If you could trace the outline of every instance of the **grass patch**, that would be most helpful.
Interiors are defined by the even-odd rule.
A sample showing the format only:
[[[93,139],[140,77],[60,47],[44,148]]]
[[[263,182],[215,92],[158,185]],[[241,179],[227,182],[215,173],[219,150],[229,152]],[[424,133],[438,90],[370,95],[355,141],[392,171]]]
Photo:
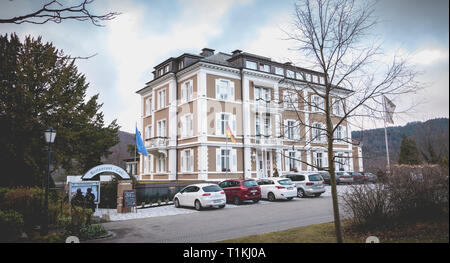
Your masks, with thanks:
[[[419,223],[412,225],[397,226],[390,229],[376,230],[369,233],[359,232],[352,229],[349,221],[342,222],[343,230],[343,235],[344,243],[365,243],[367,236],[377,236],[381,243],[449,243],[449,226],[448,221],[429,223]],[[262,234],[253,235],[232,239],[221,241],[218,243],[335,243],[336,239],[333,222],[329,223],[318,224]]]
[[[221,241],[221,243],[336,243],[336,238],[334,228],[334,223],[328,223],[318,224],[290,229],[281,231],[273,232],[262,234],[252,235],[244,237]],[[344,242],[353,243],[363,241],[352,238],[348,238],[344,237]]]

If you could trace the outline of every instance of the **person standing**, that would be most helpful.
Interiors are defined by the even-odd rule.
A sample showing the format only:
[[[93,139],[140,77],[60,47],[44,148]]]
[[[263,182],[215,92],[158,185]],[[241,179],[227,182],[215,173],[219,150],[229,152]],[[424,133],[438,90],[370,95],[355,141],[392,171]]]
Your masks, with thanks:
[[[87,220],[87,224],[90,224],[91,215],[95,212],[95,207],[96,209],[95,202],[95,196],[92,192],[92,189],[90,188],[88,188],[85,197],[85,209],[88,209],[92,211],[92,212],[88,214]]]

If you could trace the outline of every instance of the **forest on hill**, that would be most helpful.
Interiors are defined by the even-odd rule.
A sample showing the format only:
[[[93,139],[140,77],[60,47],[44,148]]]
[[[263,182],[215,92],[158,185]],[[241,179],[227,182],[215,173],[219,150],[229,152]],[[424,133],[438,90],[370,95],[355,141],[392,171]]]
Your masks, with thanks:
[[[449,118],[438,118],[422,122],[412,122],[408,123],[404,126],[395,126],[387,128],[388,139],[390,160],[392,165],[398,163],[401,142],[403,135],[408,136],[416,142],[420,155],[421,163],[430,163],[432,159],[439,159],[446,158],[447,161],[449,157]],[[372,129],[352,132],[352,138],[362,142],[364,170],[375,172],[379,170],[384,170],[386,165],[386,154],[384,128]]]

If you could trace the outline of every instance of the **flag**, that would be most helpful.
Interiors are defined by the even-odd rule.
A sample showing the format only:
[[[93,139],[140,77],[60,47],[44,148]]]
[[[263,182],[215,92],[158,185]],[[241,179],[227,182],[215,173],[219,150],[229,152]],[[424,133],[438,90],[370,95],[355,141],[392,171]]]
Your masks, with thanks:
[[[383,99],[384,113],[385,111],[384,117],[386,122],[389,123],[394,124],[393,116],[396,106],[396,105],[385,96],[383,94]]]
[[[228,136],[234,144],[235,142],[236,144],[236,141],[233,134],[232,134],[231,130],[228,125],[227,123],[226,125],[226,136]]]
[[[137,152],[143,154],[145,156],[149,155],[146,149],[143,141],[141,137],[141,135],[136,126],[136,146]]]

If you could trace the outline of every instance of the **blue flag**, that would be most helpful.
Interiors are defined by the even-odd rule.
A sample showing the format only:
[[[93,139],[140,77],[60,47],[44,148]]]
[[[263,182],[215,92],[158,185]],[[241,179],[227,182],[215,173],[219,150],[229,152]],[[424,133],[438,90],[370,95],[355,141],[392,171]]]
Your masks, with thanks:
[[[141,135],[136,126],[136,144],[137,152],[143,154],[145,156],[149,155],[146,149],[143,141],[141,137]]]

